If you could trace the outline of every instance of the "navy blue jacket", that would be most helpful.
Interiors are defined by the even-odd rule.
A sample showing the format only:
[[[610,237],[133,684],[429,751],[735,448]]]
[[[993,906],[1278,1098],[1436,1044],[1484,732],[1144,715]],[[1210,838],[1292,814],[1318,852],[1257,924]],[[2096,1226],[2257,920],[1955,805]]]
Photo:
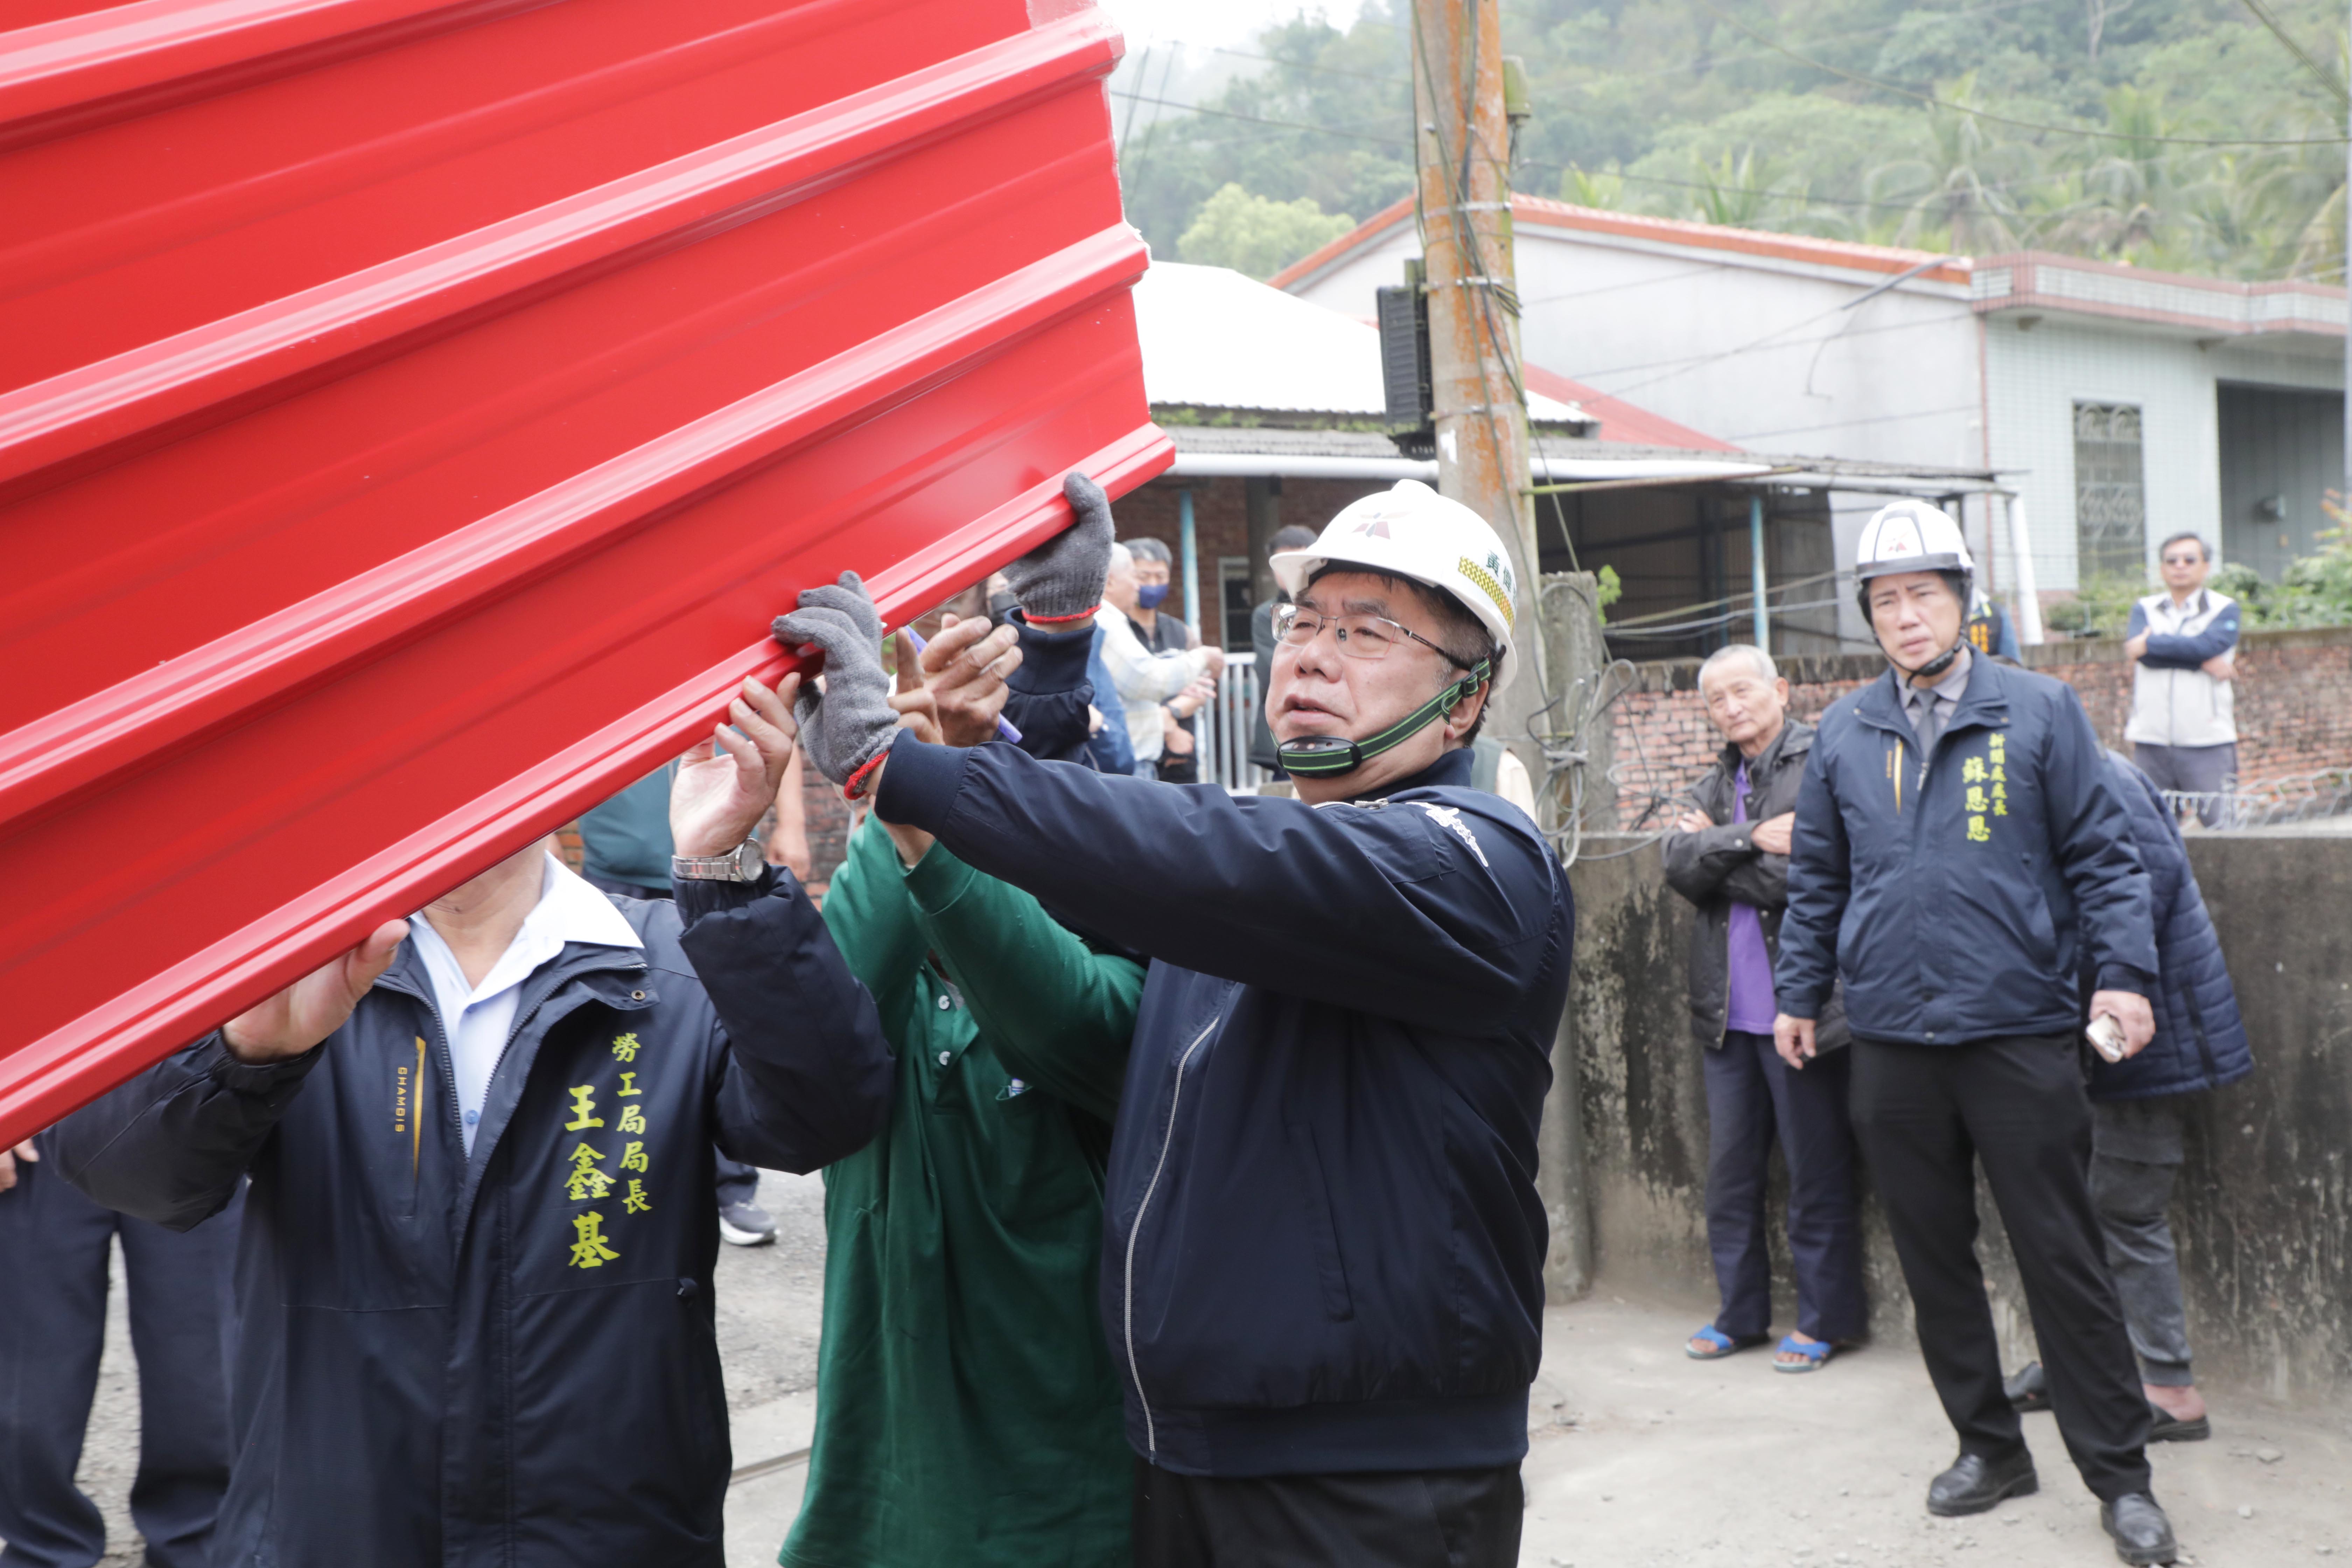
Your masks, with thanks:
[[[1468,788],[1470,752],[1458,749],[1381,797],[1316,808],[1288,798],[1234,798],[1213,785],[1173,786],[1036,761],[1006,745],[950,752],[898,737],[883,777],[877,810],[934,834],[959,858],[1150,956],[1108,1172],[1102,1301],[1107,1336],[1125,1374],[1129,1438],[1139,1454],[1176,1473],[1226,1477],[1509,1465],[1525,1453],[1527,1392],[1538,1367],[1547,1220],[1536,1191],[1537,1136],[1569,974],[1573,927],[1565,878],[1532,823],[1512,805]]]
[[[2100,987],[2150,994],[2157,967],[2148,884],[2099,742],[2072,687],[1977,656],[1958,706],[1924,761],[1892,671],[1837,701],[1822,717],[1799,795],[1788,890],[1774,979],[1780,1007],[1794,1017],[1816,1017],[1841,976],[1852,1035],[1878,1042],[1952,1045],[1990,1037],[2074,1032],[2083,1022],[2076,970],[2089,967]]]
[[[55,1136],[63,1174],[100,1203],[179,1229],[216,1212],[251,1173],[237,1275],[242,1329],[231,1382],[236,1454],[215,1537],[215,1563],[394,1568],[596,1563],[719,1567],[730,1455],[710,1285],[717,1244],[713,1142],[738,1160],[805,1172],[855,1151],[886,1121],[894,1070],[876,1011],[794,882],[776,876],[753,888],[681,883],[688,930],[669,901],[614,900],[646,942],[644,951],[572,943],[527,981],[509,1043],[492,1075],[470,1159],[462,1141],[448,1056],[423,965],[408,942],[345,1025],[317,1049],[282,1064],[243,1065],[212,1035],[65,1121]]]
[[[2106,756],[2116,786],[2129,811],[2131,832],[2150,880],[2159,970],[2158,984],[2150,997],[2157,1027],[2153,1039],[2141,1052],[2116,1064],[2093,1057],[2090,1098],[2105,1100],[2144,1099],[2218,1088],[2246,1077],[2253,1068],[2250,1045],[2214,926],[2201,898],[2177,822],[2152,780],[2126,759],[2110,751]]]

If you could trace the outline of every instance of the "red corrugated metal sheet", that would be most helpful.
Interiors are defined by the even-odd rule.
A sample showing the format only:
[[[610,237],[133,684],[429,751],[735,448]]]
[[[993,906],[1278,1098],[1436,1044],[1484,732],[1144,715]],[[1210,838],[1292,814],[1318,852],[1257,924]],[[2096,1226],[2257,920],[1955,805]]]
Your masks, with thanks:
[[[1171,450],[1148,419],[1128,289],[1146,255],[1121,218],[1103,83],[1120,46],[1106,17],[1071,0],[152,0],[106,9],[32,0],[0,40],[0,1143],[47,1121],[633,779],[712,723],[741,675],[785,668],[764,628],[799,587],[856,567],[896,620],[1065,525],[1057,477],[1079,466],[1118,494],[1166,466]]]

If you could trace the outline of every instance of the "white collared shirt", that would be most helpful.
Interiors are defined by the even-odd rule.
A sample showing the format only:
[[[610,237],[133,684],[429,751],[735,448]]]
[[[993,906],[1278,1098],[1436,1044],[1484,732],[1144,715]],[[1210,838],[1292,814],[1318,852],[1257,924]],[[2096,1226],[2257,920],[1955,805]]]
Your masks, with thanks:
[[[465,1146],[470,1155],[490,1079],[512,1030],[524,983],[572,942],[642,950],[643,942],[615,906],[551,855],[545,856],[541,897],[509,945],[478,985],[469,984],[455,954],[422,910],[411,920],[411,937],[431,984],[435,1007],[450,1048]]]

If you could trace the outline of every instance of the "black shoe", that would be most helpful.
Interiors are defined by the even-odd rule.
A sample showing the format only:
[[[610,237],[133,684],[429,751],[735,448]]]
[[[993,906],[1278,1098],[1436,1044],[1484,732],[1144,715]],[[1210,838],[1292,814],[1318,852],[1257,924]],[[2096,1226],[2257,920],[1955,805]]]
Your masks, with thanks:
[[[768,1213],[753,1203],[747,1201],[722,1206],[719,1211],[719,1228],[722,1238],[730,1244],[740,1247],[755,1247],[773,1242],[776,1235],[776,1225]]]
[[[2101,1523],[2115,1542],[2117,1556],[2125,1563],[2137,1565],[2175,1563],[2179,1548],[2167,1516],[2149,1494],[2126,1494],[2101,1506]]]
[[[2052,1408],[2045,1373],[2041,1363],[2029,1362],[2019,1373],[2004,1381],[2003,1393],[2014,1408],[2021,1413],[2046,1412]]]
[[[2192,1420],[2183,1420],[2174,1416],[2150,1402],[2150,1442],[2181,1442],[2208,1440],[2211,1435],[2210,1417],[2200,1416]]]
[[[1934,1479],[1928,1490],[1927,1506],[1929,1513],[1946,1518],[1987,1512],[2007,1499],[2038,1491],[2038,1477],[2030,1453],[2022,1450],[2010,1459],[1994,1462],[1976,1454],[1963,1453],[1952,1467]]]

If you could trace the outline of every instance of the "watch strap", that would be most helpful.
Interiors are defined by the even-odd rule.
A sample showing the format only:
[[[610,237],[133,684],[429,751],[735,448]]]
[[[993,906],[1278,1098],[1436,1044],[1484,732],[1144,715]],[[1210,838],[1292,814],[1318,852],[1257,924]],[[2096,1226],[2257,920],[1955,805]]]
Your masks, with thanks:
[[[674,879],[746,883],[756,880],[764,858],[760,851],[758,841],[755,837],[723,855],[708,857],[672,856],[671,873]]]

